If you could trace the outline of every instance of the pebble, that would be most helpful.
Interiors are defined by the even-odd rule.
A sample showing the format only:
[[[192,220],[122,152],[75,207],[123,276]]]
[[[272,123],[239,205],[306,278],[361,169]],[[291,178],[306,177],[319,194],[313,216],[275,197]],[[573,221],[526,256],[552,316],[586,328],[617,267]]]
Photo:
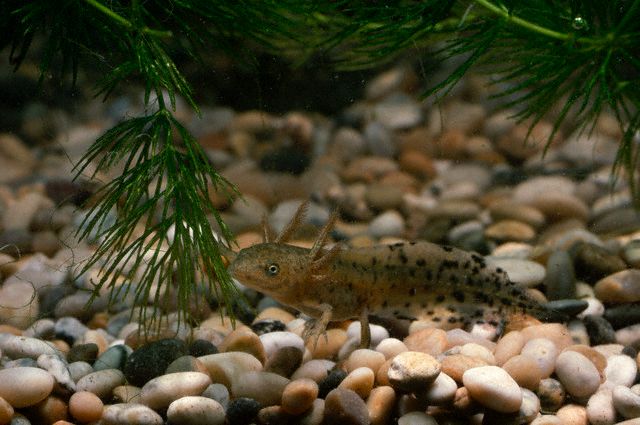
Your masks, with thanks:
[[[97,421],[102,417],[104,405],[101,399],[93,393],[85,391],[79,391],[72,395],[69,400],[69,412],[73,418],[82,423]]]
[[[377,216],[369,223],[368,232],[371,236],[376,238],[389,237],[401,237],[405,230],[405,224],[404,219],[401,214],[394,210],[389,210]]]
[[[494,355],[489,349],[481,345],[474,343],[466,343],[460,347],[459,354],[474,358],[482,359],[486,364],[490,365],[494,365],[496,364]]]
[[[139,401],[140,394],[141,388],[129,385],[120,385],[113,389],[113,400],[124,403],[135,402]]]
[[[309,340],[306,345],[306,348],[310,351],[313,358],[332,358],[336,357],[340,350],[344,345],[348,338],[345,330],[337,328],[327,330],[325,335],[318,338],[317,342]]]
[[[129,346],[122,344],[118,344],[108,348],[96,359],[93,365],[94,370],[115,369],[122,369],[126,363],[127,357],[134,351]]]
[[[607,364],[607,360],[604,355],[603,355],[591,347],[587,345],[578,344],[567,347],[564,351],[575,351],[581,354],[590,360],[594,365],[598,371],[601,376],[604,376],[604,371]]]
[[[523,399],[522,392],[518,385],[509,374],[502,369],[496,366],[482,366],[467,370],[463,375],[462,380],[465,387],[469,392],[470,396],[481,404],[499,412],[506,413],[517,412],[520,408]]]
[[[62,388],[68,391],[75,391],[76,385],[71,376],[66,362],[58,355],[43,354],[37,358],[37,365],[51,374],[54,378],[59,389]]]
[[[560,418],[559,418],[555,415],[542,415],[534,419],[531,423],[531,425],[567,425],[563,422],[562,422]]]
[[[494,357],[497,365],[501,366],[510,358],[520,353],[525,343],[525,340],[520,331],[511,331],[506,334],[498,341],[494,351]]]
[[[366,367],[373,371],[377,371],[386,360],[383,354],[373,350],[367,349],[357,349],[352,352],[344,363],[344,369],[348,373],[358,368]]]
[[[590,425],[613,425],[616,421],[616,412],[613,404],[612,391],[611,389],[606,387],[601,389],[591,396],[587,402],[586,409],[587,416]]]
[[[218,402],[225,410],[228,408],[230,400],[230,394],[228,388],[221,384],[215,383],[210,385],[209,385],[201,395],[201,396],[205,397],[210,398]]]
[[[448,345],[448,341],[447,334],[444,330],[436,328],[426,328],[410,333],[403,341],[408,350],[421,352],[435,356],[440,354],[445,351]]]
[[[186,396],[173,401],[169,406],[167,410],[167,419],[170,424],[189,425],[223,425],[225,422],[225,412],[222,405],[216,401],[209,398],[198,396]]]
[[[394,388],[404,391],[410,392],[423,391],[431,384],[435,381],[441,370],[441,365],[435,358],[428,354],[420,352],[408,351],[399,354],[392,359],[388,372],[388,377],[389,381]]]
[[[90,373],[84,376],[77,381],[76,386],[76,391],[87,391],[92,393],[103,399],[108,399],[111,395],[114,388],[124,384],[126,379],[123,373],[117,369],[107,369]]]
[[[618,330],[615,334],[615,341],[620,344],[628,346],[640,346],[640,323],[633,325]]]
[[[410,412],[401,416],[398,420],[398,425],[438,425],[438,423],[434,417],[427,414],[423,412]]]
[[[5,338],[0,338],[0,350],[2,350],[3,355],[13,359],[26,358],[37,359],[40,355],[45,354],[55,355],[59,352],[49,343],[38,339],[19,336],[10,335]]]
[[[124,403],[120,404],[116,404],[105,407],[102,417],[102,423],[105,425],[163,425],[163,420],[161,416],[150,408],[144,405],[136,403]]]
[[[312,359],[301,365],[291,376],[292,380],[307,378],[311,379],[317,383],[321,382],[322,380],[326,378],[335,365],[335,362],[324,359]]]
[[[588,425],[588,421],[587,414],[585,407],[580,405],[574,404],[567,404],[556,411],[556,416],[561,420],[564,425]]]
[[[558,250],[551,253],[546,264],[546,274],[544,282],[546,289],[545,294],[549,300],[555,300],[575,298],[576,294],[575,278],[574,274],[573,265],[571,258],[567,252],[562,250]]]
[[[606,309],[602,308],[604,317],[610,322],[614,329],[617,329],[640,323],[640,306],[636,304],[624,304],[617,306],[611,306]]]
[[[93,363],[96,359],[98,354],[98,346],[92,342],[87,344],[81,344],[73,346],[67,354],[67,361],[70,363],[81,361],[89,363]]]
[[[219,352],[218,348],[211,342],[206,340],[200,339],[195,339],[189,346],[189,354],[195,357],[206,356],[204,355],[215,354]]]
[[[520,407],[518,414],[518,420],[522,423],[529,423],[535,419],[539,415],[540,411],[540,402],[538,398],[535,393],[527,389],[522,389],[523,401]]]
[[[511,281],[523,287],[533,287],[538,285],[545,279],[546,273],[545,267],[533,261],[514,258],[494,257],[486,257],[488,263],[492,266],[502,268],[508,275]]]
[[[389,331],[382,326],[374,324],[369,324],[370,333],[371,339],[371,345],[375,346],[379,343],[384,339],[389,337]],[[360,344],[361,325],[359,321],[354,321],[348,326],[347,331],[346,330],[348,339],[354,339]]]
[[[455,380],[446,374],[441,372],[436,378],[434,382],[424,391],[419,393],[418,397],[422,400],[426,401],[429,405],[445,405],[453,401],[458,388]]]
[[[552,342],[560,351],[574,343],[568,330],[564,325],[557,323],[545,323],[543,324],[529,326],[521,330],[522,335],[526,341],[536,338],[544,338]]]
[[[266,360],[266,353],[260,337],[250,330],[243,328],[238,328],[228,334],[219,346],[219,350],[222,352],[230,352],[235,351],[246,352],[254,356],[263,364]]]
[[[623,270],[627,268],[625,262],[618,256],[612,253],[604,247],[591,243],[585,242],[580,242],[573,249],[574,262],[580,278],[592,283],[607,276]]]
[[[347,375],[347,373],[340,369],[333,369],[319,384],[319,398],[325,398],[329,392],[338,387],[340,383],[344,380]]]
[[[617,412],[625,418],[640,418],[640,394],[635,393],[634,391],[627,387],[622,385],[618,385],[613,388],[612,395],[613,404]]]
[[[443,357],[440,361],[442,372],[453,378],[456,382],[461,383],[463,374],[470,369],[488,365],[483,360],[459,354],[454,354]]]
[[[387,360],[390,359],[403,352],[408,351],[408,348],[403,342],[396,338],[384,338],[375,348],[375,350],[383,354]]]
[[[207,374],[199,372],[177,372],[160,376],[149,381],[142,387],[139,402],[155,410],[161,410],[167,407],[172,402],[182,397],[199,395],[212,383],[210,378]]]
[[[284,347],[276,351],[274,355],[268,360],[264,366],[264,371],[275,373],[288,378],[299,368],[303,360],[303,354],[299,349],[289,346],[288,347]]]
[[[290,380],[274,373],[258,371],[241,373],[236,380],[232,383],[230,391],[234,397],[245,397],[255,399],[264,407],[280,404],[284,389]]]
[[[228,353],[219,353],[198,357],[205,367],[213,382],[223,384],[229,388],[238,378],[240,374],[250,371],[258,371],[262,370],[262,365],[258,359],[248,353],[238,352],[232,352]]]
[[[226,417],[229,424],[236,425],[243,425],[253,423],[261,407],[260,403],[253,399],[244,397],[239,397],[231,401],[226,412]]]
[[[520,386],[531,390],[535,390],[538,388],[540,381],[543,377],[537,361],[532,357],[525,355],[516,355],[507,360],[502,366],[502,367]]]
[[[296,348],[302,352],[305,350],[303,338],[291,332],[283,331],[277,331],[264,334],[259,337],[262,343],[267,360],[278,350],[284,347],[289,346]]]
[[[594,287],[595,294],[598,299],[605,303],[628,303],[640,301],[640,270],[636,269],[627,269],[608,276],[598,281]]]
[[[575,351],[564,351],[556,358],[555,372],[567,392],[578,399],[587,397],[595,393],[600,384],[600,374],[594,364],[585,356]]]
[[[290,382],[283,388],[281,406],[284,412],[294,415],[299,415],[311,408],[318,395],[319,389],[317,383],[310,379],[298,379]]]
[[[81,361],[76,361],[68,365],[68,368],[70,375],[74,382],[78,382],[79,379],[88,374],[93,372],[94,370],[91,365],[85,362]]]
[[[350,390],[341,388],[336,388],[327,394],[325,399],[324,422],[346,425],[366,425],[370,424],[369,414],[365,402],[354,392]]]
[[[386,425],[391,417],[396,399],[396,394],[392,387],[388,386],[377,386],[379,387],[373,388],[366,401],[366,405],[369,415],[371,425]]]
[[[86,326],[75,317],[62,317],[56,321],[54,326],[54,330],[56,337],[61,338],[72,343],[81,338],[88,330],[90,329]]]
[[[338,386],[338,388],[342,388],[349,389],[357,393],[362,399],[366,399],[369,395],[374,385],[375,377],[373,370],[367,367],[360,367],[351,371]]]
[[[516,220],[501,220],[487,227],[484,232],[485,237],[491,239],[499,241],[510,241],[523,242],[532,240],[536,235],[534,228],[527,224]]]
[[[16,367],[14,368],[4,369],[0,370],[0,398],[2,398],[15,408],[25,407],[34,405],[48,397],[53,389],[54,383],[54,378],[47,372],[41,369],[32,367]],[[15,385],[18,381],[21,385]]]
[[[608,384],[615,385],[621,385],[629,387],[633,384],[636,378],[638,367],[634,359],[625,355],[612,355],[607,358],[607,365],[604,370],[605,379]]]
[[[150,380],[163,374],[169,364],[179,357],[187,354],[187,347],[183,341],[176,339],[161,339],[140,347],[127,357],[123,370],[125,377],[130,384],[138,386],[142,386]]]
[[[528,341],[523,347],[521,351],[521,354],[535,360],[538,365],[542,378],[548,378],[554,371],[556,359],[559,353],[558,349],[554,343],[550,340],[545,338],[535,338]]]
[[[616,334],[612,326],[606,319],[601,316],[591,315],[586,315],[582,320],[586,328],[590,341],[591,345],[602,345],[616,342]]]

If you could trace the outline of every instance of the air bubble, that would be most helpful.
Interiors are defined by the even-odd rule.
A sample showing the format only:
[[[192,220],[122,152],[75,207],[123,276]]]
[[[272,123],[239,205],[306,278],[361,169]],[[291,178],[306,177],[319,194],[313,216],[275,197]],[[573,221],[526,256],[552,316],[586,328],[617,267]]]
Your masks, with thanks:
[[[578,15],[579,16],[574,17],[572,23],[572,27],[576,30],[582,30],[587,29],[588,25],[587,21],[582,17]]]

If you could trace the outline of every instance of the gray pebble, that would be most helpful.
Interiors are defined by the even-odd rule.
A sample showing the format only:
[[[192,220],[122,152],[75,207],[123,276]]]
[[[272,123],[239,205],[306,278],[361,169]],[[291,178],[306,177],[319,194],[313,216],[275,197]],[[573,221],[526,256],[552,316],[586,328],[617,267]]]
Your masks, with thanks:
[[[325,399],[325,411],[324,422],[328,424],[357,425],[369,425],[369,414],[365,403],[354,391],[342,388],[336,388],[328,393]]]
[[[90,329],[86,326],[75,317],[61,317],[56,321],[54,329],[55,329],[55,336],[71,343],[82,338],[82,336]]]
[[[123,373],[117,369],[108,369],[90,373],[84,376],[77,381],[76,386],[77,391],[88,391],[93,393],[102,399],[107,399],[112,396],[113,389],[125,383],[125,378]]]
[[[93,368],[89,363],[82,361],[76,361],[68,364],[68,369],[71,377],[73,381],[77,383],[79,379],[88,374],[94,372]]]
[[[575,298],[576,292],[575,279],[572,261],[570,256],[566,251],[558,250],[552,253],[547,261],[546,268],[546,274],[544,282],[546,286],[546,295],[549,300],[555,300]]]
[[[119,344],[110,347],[101,354],[94,362],[93,367],[96,371],[107,369],[123,369],[128,356],[134,351],[128,346],[123,344]]]
[[[619,414],[627,418],[640,418],[640,395],[635,393],[629,388],[623,385],[619,385],[613,388],[612,397],[614,406]]]
[[[10,358],[16,359],[26,357],[36,360],[41,354],[56,354],[59,352],[53,346],[39,339],[11,335],[7,337],[0,339],[0,349],[2,353]]]
[[[214,383],[209,385],[201,395],[204,397],[207,397],[216,401],[226,410],[229,404],[230,400],[230,396],[229,391],[226,386],[219,383]]]
[[[599,345],[612,343],[616,342],[616,335],[614,330],[610,323],[604,318],[600,316],[588,315],[582,319],[586,327],[592,345]]]
[[[75,391],[76,385],[75,381],[72,378],[68,368],[68,364],[59,355],[43,354],[37,358],[37,365],[51,374],[59,386],[70,392]]]

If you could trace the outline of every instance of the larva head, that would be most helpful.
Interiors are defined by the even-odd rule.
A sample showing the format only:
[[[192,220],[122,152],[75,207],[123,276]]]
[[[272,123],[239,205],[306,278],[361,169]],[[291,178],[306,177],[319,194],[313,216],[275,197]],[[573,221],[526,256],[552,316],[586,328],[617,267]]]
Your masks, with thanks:
[[[246,286],[271,296],[276,299],[285,298],[292,294],[304,284],[308,270],[309,250],[289,245],[270,243],[261,243],[241,250],[231,263],[228,270],[233,277]]]

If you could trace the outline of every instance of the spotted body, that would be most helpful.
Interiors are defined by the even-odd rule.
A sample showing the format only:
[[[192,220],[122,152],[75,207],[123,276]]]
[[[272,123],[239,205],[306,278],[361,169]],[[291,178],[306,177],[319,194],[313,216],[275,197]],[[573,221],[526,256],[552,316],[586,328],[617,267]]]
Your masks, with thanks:
[[[278,242],[261,243],[241,250],[231,262],[229,271],[240,282],[306,314],[316,320],[315,327],[310,333],[316,336],[323,332],[329,321],[360,318],[363,328],[363,339],[368,337],[368,315],[406,319],[429,319],[447,326],[458,326],[469,322],[501,318],[510,312],[527,312],[538,316],[545,309],[527,296],[524,291],[511,282],[505,272],[488,264],[482,256],[455,248],[426,242],[415,242],[360,248],[350,248],[335,246],[331,249],[323,249],[327,228],[311,250]]]

